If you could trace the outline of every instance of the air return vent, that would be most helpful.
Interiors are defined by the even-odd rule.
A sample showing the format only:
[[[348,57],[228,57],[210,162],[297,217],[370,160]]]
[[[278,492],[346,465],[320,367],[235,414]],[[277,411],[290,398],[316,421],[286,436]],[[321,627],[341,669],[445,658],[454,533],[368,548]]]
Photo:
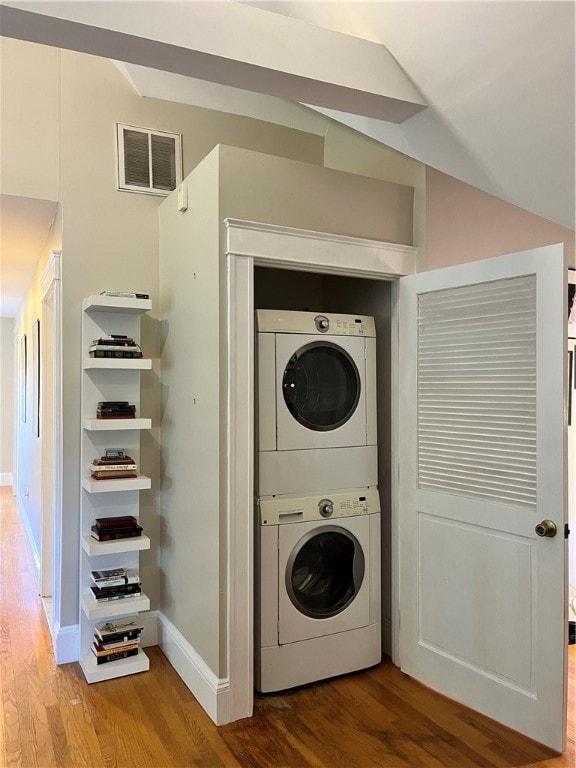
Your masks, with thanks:
[[[126,125],[117,124],[118,189],[151,194],[167,195],[179,185],[182,179],[181,160],[181,135]]]

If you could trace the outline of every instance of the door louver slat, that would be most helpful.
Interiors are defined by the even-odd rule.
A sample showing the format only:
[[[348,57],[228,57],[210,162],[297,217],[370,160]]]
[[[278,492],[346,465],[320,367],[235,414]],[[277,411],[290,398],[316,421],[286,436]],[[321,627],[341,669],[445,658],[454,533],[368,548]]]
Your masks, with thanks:
[[[529,276],[498,281],[488,284],[421,294],[418,300],[418,484],[421,489],[436,490],[476,498],[510,503],[533,509],[536,504],[536,365],[534,349],[536,327],[535,300],[535,276]]]

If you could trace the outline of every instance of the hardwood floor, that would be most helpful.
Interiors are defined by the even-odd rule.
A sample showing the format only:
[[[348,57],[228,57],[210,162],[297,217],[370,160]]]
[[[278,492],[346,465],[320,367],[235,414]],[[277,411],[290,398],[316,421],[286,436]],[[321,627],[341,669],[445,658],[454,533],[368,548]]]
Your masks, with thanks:
[[[0,684],[2,713],[0,759],[2,767],[41,768],[219,768],[224,767],[259,768],[439,768],[495,767],[572,768],[576,765],[575,730],[576,646],[570,648],[570,714],[568,751],[562,757],[416,683],[387,662],[372,670],[301,688],[298,692],[257,698],[254,718],[216,728],[157,648],[147,649],[151,659],[151,672],[87,686],[77,663],[56,667],[41,602],[37,595],[25,539],[9,488],[0,492]]]

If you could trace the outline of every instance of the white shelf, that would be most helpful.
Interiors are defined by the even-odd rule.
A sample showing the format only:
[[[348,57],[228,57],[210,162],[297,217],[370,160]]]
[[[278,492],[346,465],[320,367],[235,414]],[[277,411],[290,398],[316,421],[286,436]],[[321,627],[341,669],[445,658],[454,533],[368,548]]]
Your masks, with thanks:
[[[108,431],[131,430],[141,430],[150,429],[153,421],[149,418],[113,419],[84,418],[82,421],[82,427],[87,430],[92,431]]]
[[[144,475],[139,475],[135,478],[118,478],[107,480],[95,480],[88,476],[82,478],[82,486],[88,493],[100,493],[124,491],[135,490],[142,490],[151,488],[151,479]]]
[[[82,609],[86,617],[91,620],[97,620],[126,615],[149,610],[150,606],[150,600],[143,592],[139,597],[135,597],[103,602],[99,603],[90,595],[82,595]]]
[[[152,369],[152,360],[148,358],[93,358],[87,353],[94,339],[116,334],[131,338],[140,344],[142,315],[151,309],[151,300],[91,295],[82,302],[82,340],[81,445],[82,489],[80,504],[80,606],[79,611],[80,663],[88,683],[97,682],[148,670],[150,665],[148,657],[141,651],[135,656],[99,665],[92,651],[93,622],[150,611],[150,600],[145,594],[108,601],[96,601],[88,587],[93,569],[113,567],[119,564],[129,568],[139,568],[140,551],[151,549],[150,537],[144,535],[99,542],[89,534],[95,517],[109,513],[139,515],[140,499],[138,492],[152,487],[151,478],[137,472],[133,478],[94,479],[87,468],[101,449],[97,447],[104,443],[122,446],[138,458],[142,431],[152,429],[152,418],[97,419],[97,404],[102,401],[129,401],[139,408],[141,387],[141,372]],[[124,496],[113,495],[125,492]],[[111,494],[108,498],[99,495]]]
[[[146,550],[150,549],[150,538],[143,534],[138,537],[132,537],[107,541],[99,541],[95,539],[90,535],[84,535],[81,540],[82,548],[89,556],[95,556],[122,553]]]
[[[576,323],[569,323],[568,326],[568,337],[571,338],[576,338]]]
[[[148,370],[152,368],[152,360],[148,358],[88,358],[84,360],[83,366],[84,370]]]
[[[141,672],[148,671],[150,667],[150,663],[148,658],[144,651],[139,650],[138,654],[134,656],[98,665],[95,656],[91,651],[81,656],[80,663],[86,679],[88,683],[95,683]]]
[[[84,299],[82,307],[84,311],[102,311],[106,312],[117,311],[124,313],[142,313],[151,309],[152,304],[150,299],[135,299],[120,297],[114,297],[98,295],[93,295]]]

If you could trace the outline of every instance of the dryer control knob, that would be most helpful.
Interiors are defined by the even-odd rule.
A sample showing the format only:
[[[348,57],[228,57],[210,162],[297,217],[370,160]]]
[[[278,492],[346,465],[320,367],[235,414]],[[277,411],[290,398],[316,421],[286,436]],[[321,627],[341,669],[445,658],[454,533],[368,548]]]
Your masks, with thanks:
[[[315,324],[318,331],[322,332],[326,332],[329,328],[330,323],[328,318],[324,316],[317,316],[315,319]]]
[[[330,517],[333,513],[334,509],[333,502],[328,499],[322,499],[319,503],[319,511],[321,516],[325,518]]]

